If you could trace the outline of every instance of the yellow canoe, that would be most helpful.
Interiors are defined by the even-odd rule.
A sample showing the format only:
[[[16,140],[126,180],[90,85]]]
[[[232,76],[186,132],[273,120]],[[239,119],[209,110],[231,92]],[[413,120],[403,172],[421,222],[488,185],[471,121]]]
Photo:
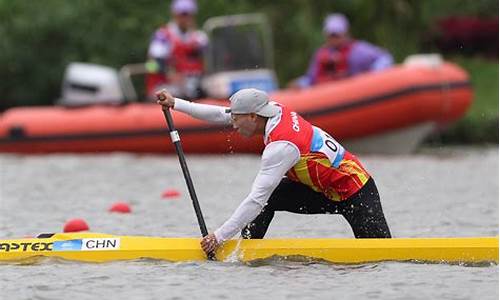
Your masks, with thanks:
[[[276,257],[295,259],[301,257],[341,264],[347,264],[386,261],[415,261],[439,263],[463,263],[498,262],[499,253],[498,249],[499,241],[498,237],[474,237],[470,238],[405,238],[383,239],[274,239],[252,240],[232,240],[227,242],[218,251],[216,256],[218,261],[236,260],[245,262]],[[89,232],[84,233],[60,233],[31,238],[7,240],[0,240],[0,262],[31,260],[40,257],[55,257],[73,261],[94,262],[103,262],[142,259],[143,258],[173,261],[199,261],[207,259],[200,247],[200,238],[169,238],[134,236],[119,236]]]

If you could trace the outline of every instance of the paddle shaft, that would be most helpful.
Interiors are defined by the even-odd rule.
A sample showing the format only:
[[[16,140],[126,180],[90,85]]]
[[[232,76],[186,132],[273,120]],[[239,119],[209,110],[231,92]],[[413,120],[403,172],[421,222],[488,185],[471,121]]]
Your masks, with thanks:
[[[197,218],[200,229],[203,237],[209,234],[208,233],[195,190],[188,168],[178,133],[174,126],[173,120],[168,107],[163,106],[162,109],[168,126],[170,131],[171,138],[176,150],[186,183],[188,187],[189,192],[193,205]]]

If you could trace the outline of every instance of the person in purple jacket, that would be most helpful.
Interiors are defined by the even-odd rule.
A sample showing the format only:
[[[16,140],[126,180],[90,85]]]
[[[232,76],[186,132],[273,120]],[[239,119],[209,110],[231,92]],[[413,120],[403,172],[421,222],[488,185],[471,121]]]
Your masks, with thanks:
[[[324,45],[317,50],[312,59],[306,74],[293,81],[289,86],[293,88],[301,88],[354,76],[365,72],[382,70],[393,65],[393,56],[386,50],[371,44],[365,41],[353,39],[349,33],[349,21],[343,14],[335,13],[327,16],[324,22],[324,26],[323,30],[326,37],[326,41]]]

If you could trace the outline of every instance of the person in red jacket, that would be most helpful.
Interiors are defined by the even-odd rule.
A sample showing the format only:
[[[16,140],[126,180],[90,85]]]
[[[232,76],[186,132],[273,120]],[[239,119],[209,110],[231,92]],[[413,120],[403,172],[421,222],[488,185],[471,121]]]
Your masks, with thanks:
[[[167,87],[175,96],[193,99],[200,97],[200,80],[204,70],[204,64],[203,53],[208,43],[208,38],[204,32],[196,29],[195,16],[197,12],[197,5],[195,0],[174,0],[171,5],[171,12],[173,16],[173,20],[160,28],[154,33],[149,46],[148,55],[146,66],[148,73],[146,77],[146,92],[149,98],[154,99],[155,91],[163,87]]]
[[[230,97],[231,107],[218,106],[195,103],[176,98],[164,90],[157,93],[157,103],[188,114],[196,118],[209,121],[230,124],[242,135],[246,137],[262,135],[265,146],[262,155],[260,169],[249,194],[242,202],[229,219],[219,228],[202,239],[201,244],[204,251],[208,254],[216,250],[219,245],[241,231],[243,238],[259,239],[263,238],[276,211],[285,211],[301,214],[341,214],[350,225],[356,238],[390,238],[391,234],[385,219],[375,181],[366,170],[359,160],[330,135],[321,129],[312,125],[295,112],[279,103],[269,101],[269,97],[265,92],[255,89],[241,89]]]

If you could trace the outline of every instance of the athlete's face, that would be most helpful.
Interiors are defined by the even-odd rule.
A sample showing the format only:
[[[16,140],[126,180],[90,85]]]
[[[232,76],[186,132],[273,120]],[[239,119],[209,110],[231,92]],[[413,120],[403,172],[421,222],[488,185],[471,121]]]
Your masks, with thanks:
[[[231,114],[231,117],[233,128],[237,129],[240,134],[246,137],[250,137],[254,135],[257,127],[257,116],[254,114]]]
[[[176,21],[177,24],[182,31],[186,31],[191,28],[194,27],[194,14],[185,12],[181,13],[179,13],[174,15],[174,17]]]
[[[331,34],[327,36],[327,44],[332,47],[337,47],[335,48],[341,47],[348,41],[348,37],[347,34]]]

